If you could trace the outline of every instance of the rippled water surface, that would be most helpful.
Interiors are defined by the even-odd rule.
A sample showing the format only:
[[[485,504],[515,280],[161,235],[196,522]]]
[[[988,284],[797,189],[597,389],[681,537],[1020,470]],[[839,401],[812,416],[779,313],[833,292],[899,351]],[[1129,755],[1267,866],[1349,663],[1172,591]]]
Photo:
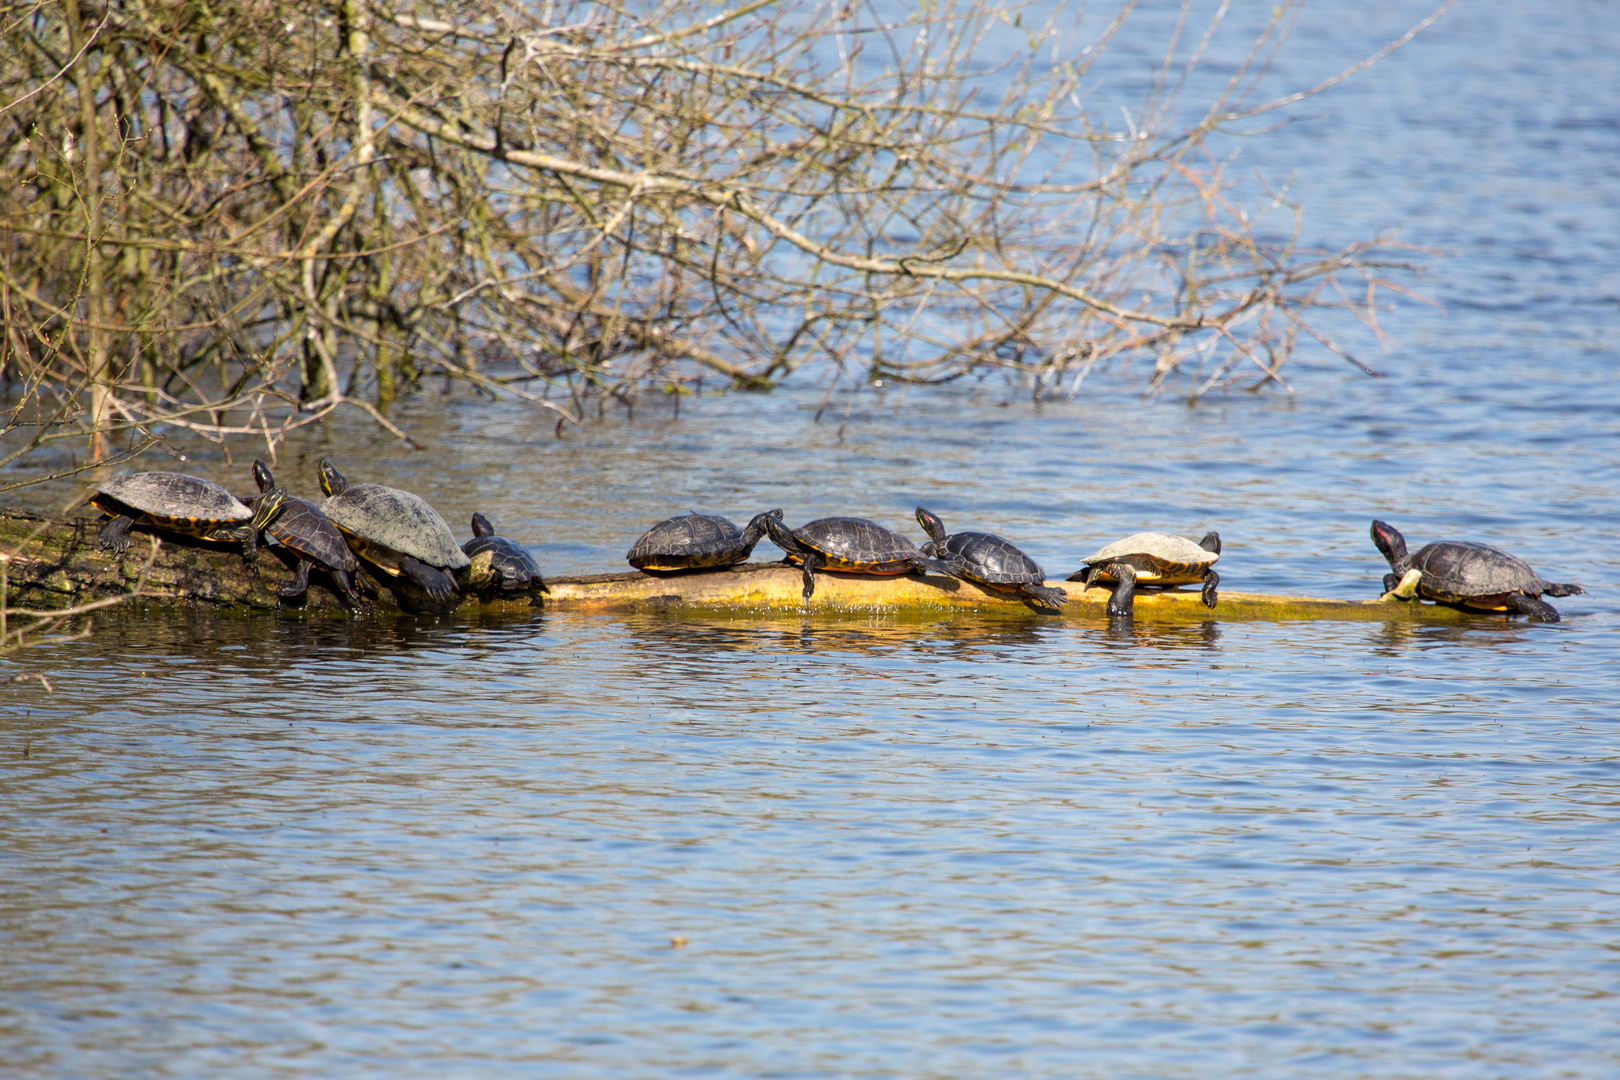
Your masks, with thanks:
[[[1446,250],[1423,287],[1441,309],[1403,302],[1376,381],[1308,353],[1287,370],[1296,394],[1139,401],[1131,376],[1095,378],[1075,401],[1030,405],[1027,391],[992,380],[938,391],[837,390],[819,424],[820,384],[613,413],[560,440],[532,412],[462,400],[415,402],[401,417],[431,450],[413,454],[356,425],[311,435],[281,465],[302,491],[320,453],[430,497],[458,527],[479,508],[559,573],[611,569],[646,523],[691,506],[741,516],[779,504],[796,520],[842,511],[908,524],[912,506],[1017,538],[1055,573],[1106,538],[1143,527],[1222,531],[1228,587],[1342,597],[1374,596],[1385,568],[1365,533],[1376,514],[1420,542],[1447,534],[1502,544],[1590,594],[1561,600],[1558,626],[1483,616],[1462,625],[1228,622],[1128,629],[1027,616],[746,621],[547,614],[432,618],[111,614],[86,639],[34,651],[0,670],[49,678],[0,684],[0,1040],[7,1076],[989,1076],[1611,1077],[1620,1072],[1620,556],[1620,391],[1612,344],[1620,317],[1620,17],[1612,5],[1569,3],[1522,15],[1510,3],[1477,2],[1244,154],[1270,175],[1288,175],[1324,237],[1401,223],[1405,240]],[[1305,86],[1398,33],[1423,10],[1391,3],[1311,8],[1279,76]]]

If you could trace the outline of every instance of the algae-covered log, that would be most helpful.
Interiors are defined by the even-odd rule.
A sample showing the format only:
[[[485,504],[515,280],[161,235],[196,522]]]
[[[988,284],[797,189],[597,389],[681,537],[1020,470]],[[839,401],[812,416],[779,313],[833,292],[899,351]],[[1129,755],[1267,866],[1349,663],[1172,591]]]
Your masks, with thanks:
[[[129,592],[139,584],[144,602],[174,603],[195,602],[236,608],[272,610],[283,604],[276,590],[291,578],[292,565],[265,548],[252,566],[243,561],[240,545],[207,542],[165,533],[154,534],[137,527],[131,533],[129,550],[120,556],[101,547],[97,537],[104,520],[89,516],[63,520],[44,518],[16,510],[0,509],[0,558],[4,559],[8,606],[41,610],[69,608]],[[341,608],[329,580],[317,572],[307,606]],[[155,556],[149,537],[158,538]]]
[[[9,608],[63,609],[129,592],[144,576],[143,604],[201,604],[250,610],[342,610],[340,599],[323,571],[315,571],[307,596],[289,605],[276,591],[292,577],[291,557],[276,549],[261,549],[257,562],[245,564],[237,547],[160,534],[155,555],[150,541],[138,529],[129,552],[118,557],[97,544],[98,521],[90,517],[56,521],[14,510],[0,510],[0,536]],[[797,614],[806,610],[829,612],[906,612],[992,610],[1044,618],[1027,604],[948,577],[880,577],[818,572],[815,594],[807,604],[801,597],[801,571],[781,564],[750,564],[724,570],[656,576],[635,572],[549,579],[552,591],[547,604],[558,609],[592,611],[673,610]],[[1322,619],[1455,621],[1472,617],[1452,609],[1417,603],[1330,600],[1221,590],[1218,609],[1204,608],[1196,591],[1139,592],[1134,603],[1138,621],[1179,622]],[[1070,592],[1064,616],[1103,620],[1109,592],[1101,588],[1083,590],[1075,583],[1049,582]],[[372,575],[381,588],[375,604],[382,610],[427,607],[427,598],[409,585]],[[490,603],[514,607],[530,605],[526,597]],[[457,599],[458,604],[484,603],[471,597]]]
[[[805,610],[833,612],[990,609],[1041,616],[1032,605],[960,580],[931,576],[874,577],[832,572],[817,572],[815,593],[808,603],[802,599],[802,574],[798,568],[774,564],[748,564],[727,570],[654,577],[635,573],[551,579],[551,603],[560,608],[588,610],[734,610],[793,613]],[[1316,619],[1354,620],[1417,619],[1455,621],[1469,616],[1449,608],[1394,601],[1345,601],[1221,590],[1215,611],[1203,605],[1198,591],[1143,591],[1135,596],[1135,616],[1138,621],[1285,620]],[[1063,616],[1104,620],[1110,589],[1084,589],[1072,582],[1048,581],[1047,586],[1065,588],[1069,596]]]

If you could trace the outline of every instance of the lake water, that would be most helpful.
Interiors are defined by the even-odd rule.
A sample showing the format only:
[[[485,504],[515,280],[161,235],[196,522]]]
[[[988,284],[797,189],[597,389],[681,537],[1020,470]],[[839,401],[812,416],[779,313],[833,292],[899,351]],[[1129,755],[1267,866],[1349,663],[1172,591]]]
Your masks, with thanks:
[[[1223,532],[1222,578],[1230,588],[1368,598],[1386,569],[1366,535],[1378,515],[1419,543],[1445,535],[1497,543],[1591,594],[1560,600],[1557,626],[1484,616],[1460,626],[1230,623],[1128,629],[1042,618],[686,620],[660,616],[256,617],[117,611],[89,637],[0,663],[50,680],[0,683],[0,1040],[7,1077],[1026,1076],[1611,1077],[1620,1071],[1620,389],[1613,342],[1620,318],[1620,8],[1596,2],[1520,7],[1481,0],[1244,153],[1270,175],[1288,174],[1322,237],[1400,223],[1405,241],[1446,250],[1422,287],[1444,310],[1403,302],[1380,380],[1307,352],[1285,370],[1297,393],[1140,400],[1139,373],[1092,378],[1076,401],[1041,404],[995,379],[933,391],[864,388],[814,421],[821,385],[644,406],[554,438],[545,416],[458,399],[413,402],[400,417],[431,449],[415,454],[358,424],[339,425],[289,449],[282,476],[309,495],[316,456],[425,494],[460,528],[480,509],[559,574],[613,569],[647,523],[693,506],[740,516],[782,505],[793,521],[850,512],[908,525],[914,505],[1015,538],[1056,574],[1108,537],[1146,527]],[[1279,71],[1281,88],[1312,83],[1422,17],[1418,4],[1312,7]],[[246,487],[242,462],[195,466]]]

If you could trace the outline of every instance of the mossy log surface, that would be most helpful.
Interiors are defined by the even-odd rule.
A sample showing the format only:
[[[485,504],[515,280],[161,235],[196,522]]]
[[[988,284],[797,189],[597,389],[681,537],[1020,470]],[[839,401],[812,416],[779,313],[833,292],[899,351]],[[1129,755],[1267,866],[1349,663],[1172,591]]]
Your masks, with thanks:
[[[129,592],[143,579],[141,605],[200,605],[243,610],[343,610],[338,596],[323,572],[313,573],[309,593],[294,602],[282,599],[277,590],[292,578],[291,556],[278,549],[261,549],[257,562],[246,564],[237,547],[160,534],[155,555],[149,533],[135,529],[129,551],[119,557],[101,548],[96,537],[102,521],[90,515],[64,520],[49,519],[19,511],[0,509],[0,555],[4,555],[8,608],[60,610]],[[818,572],[815,594],[807,604],[801,596],[802,576],[796,566],[749,564],[727,570],[654,576],[638,572],[551,578],[547,606],[563,610],[598,611],[744,612],[752,614],[846,613],[957,612],[974,609],[1043,617],[1027,603],[953,579],[930,576],[877,577]],[[1449,622],[1478,617],[1446,607],[1396,601],[1345,601],[1222,590],[1214,612],[1202,605],[1197,590],[1139,591],[1134,604],[1138,621],[1169,622],[1326,619],[1367,621],[1412,620]],[[373,574],[380,595],[373,603],[379,609],[428,610],[429,599],[407,583]],[[1068,617],[1105,620],[1108,591],[1055,580],[1069,592]],[[506,599],[459,598],[452,606],[468,604],[527,607],[529,596]]]

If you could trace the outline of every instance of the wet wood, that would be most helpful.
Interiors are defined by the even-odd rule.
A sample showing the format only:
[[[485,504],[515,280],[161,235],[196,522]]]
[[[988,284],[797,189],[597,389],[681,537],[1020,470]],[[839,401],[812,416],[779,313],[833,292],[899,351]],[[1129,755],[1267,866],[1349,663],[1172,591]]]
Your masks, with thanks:
[[[101,548],[96,540],[101,522],[92,516],[57,521],[18,511],[0,509],[0,548],[8,608],[58,610],[129,592],[146,572],[140,605],[201,605],[244,610],[342,611],[340,599],[322,570],[312,574],[310,591],[298,601],[285,601],[276,591],[292,577],[291,556],[276,549],[262,549],[256,563],[245,564],[238,547],[161,534],[154,557],[149,533],[135,529],[130,550],[120,557]],[[546,605],[561,610],[596,611],[736,612],[757,615],[796,615],[802,613],[909,613],[983,611],[1042,618],[1106,619],[1107,590],[1060,581],[1046,583],[1070,592],[1063,617],[1040,613],[1030,604],[953,579],[930,576],[873,577],[838,573],[817,573],[815,594],[807,604],[801,597],[802,575],[797,568],[775,563],[657,576],[635,571],[548,579],[552,590]],[[1435,605],[1374,600],[1350,601],[1240,592],[1222,588],[1216,610],[1203,607],[1197,590],[1138,591],[1135,608],[1138,621],[1189,623],[1240,620],[1416,620],[1449,622],[1482,617]],[[408,583],[371,574],[380,594],[373,603],[379,610],[432,610],[428,598]],[[528,607],[529,597],[506,599],[458,598],[451,606]]]

